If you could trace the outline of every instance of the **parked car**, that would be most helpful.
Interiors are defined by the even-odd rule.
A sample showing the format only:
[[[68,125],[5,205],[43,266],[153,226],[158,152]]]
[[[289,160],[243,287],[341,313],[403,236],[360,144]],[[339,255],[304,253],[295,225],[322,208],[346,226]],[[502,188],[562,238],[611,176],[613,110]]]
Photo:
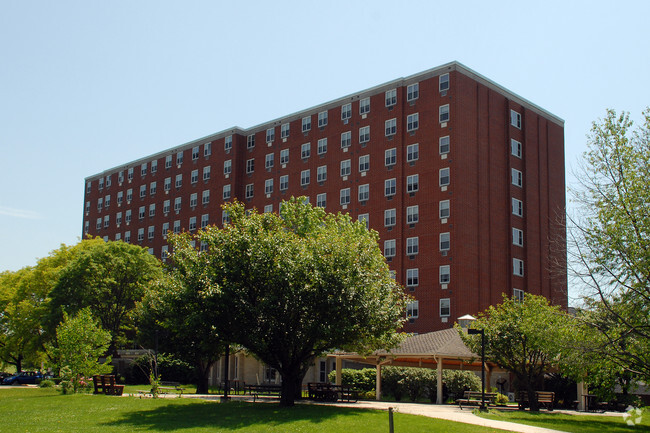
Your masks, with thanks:
[[[2,382],[3,385],[32,384],[37,384],[43,379],[43,375],[39,372],[35,371],[25,371],[23,372],[17,373],[4,379]]]

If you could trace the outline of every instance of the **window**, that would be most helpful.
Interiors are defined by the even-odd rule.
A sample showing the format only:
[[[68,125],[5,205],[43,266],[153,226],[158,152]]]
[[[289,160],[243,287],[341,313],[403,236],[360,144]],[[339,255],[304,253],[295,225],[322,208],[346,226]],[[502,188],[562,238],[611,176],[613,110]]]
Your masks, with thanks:
[[[369,214],[365,213],[363,214],[359,214],[358,217],[358,221],[364,223],[366,229],[369,229]]]
[[[133,167],[132,167],[127,170],[127,178],[130,182],[133,178],[133,171],[134,171]]]
[[[393,179],[389,179],[385,180],[385,196],[387,197],[391,197],[395,195],[396,193],[396,178],[391,178]]]
[[[515,127],[521,129],[521,114],[513,110],[510,110],[510,124]]]
[[[512,213],[517,216],[522,217],[523,217],[523,203],[522,201],[515,198],[512,198]]]
[[[328,111],[318,112],[318,127],[321,128],[327,125],[328,123]]]
[[[413,113],[415,114],[408,115],[407,118],[407,130],[408,132],[412,132],[418,129],[419,127],[419,113]]]
[[[157,191],[157,182],[155,181],[150,183],[150,195],[155,195]]]
[[[204,144],[204,157],[210,156],[211,154],[211,142]],[[152,170],[153,172],[153,168],[152,166]]]
[[[118,183],[121,184],[123,183],[124,179],[124,175],[123,171],[120,171],[118,174]],[[88,188],[90,188],[90,184],[89,183]],[[88,192],[90,192],[89,189]]]
[[[512,139],[511,140],[511,154],[516,157],[518,158],[522,158],[522,145],[519,141]]]
[[[230,160],[225,160],[224,163],[224,175],[228,175],[231,174],[232,168],[232,161]]]
[[[165,161],[165,168],[167,169],[171,168],[172,164],[172,155],[167,155]]]
[[[288,138],[289,136],[290,128],[290,124],[288,123],[281,125],[281,138]]]
[[[284,149],[280,151],[280,164],[282,164],[283,165],[288,163],[289,161],[289,149]]]
[[[100,216],[99,218],[97,218],[96,224],[96,228],[97,230],[101,230],[102,222],[102,220]]]
[[[419,187],[419,176],[420,175],[417,174],[413,175],[407,176],[407,191],[408,193],[412,193],[418,191]]]
[[[173,222],[173,233],[176,234],[180,233],[180,222],[181,221],[177,220]]]
[[[269,143],[273,142],[275,138],[275,128],[268,128],[266,131],[266,142]]]
[[[127,190],[127,197],[126,195],[127,202],[133,201],[132,200],[132,189],[130,188],[128,189]]]
[[[282,175],[284,176],[280,176],[280,183],[279,187],[280,191],[286,191],[288,188],[289,179],[288,181],[288,175]]]
[[[181,199],[180,197],[176,197],[174,201],[174,210],[177,212],[179,212],[181,208]]]
[[[519,289],[513,288],[513,298],[518,302],[523,302],[524,300],[525,293],[523,290]]]
[[[407,101],[413,101],[419,98],[419,83],[415,83],[408,86],[407,87]]]
[[[273,193],[273,179],[266,179],[265,182],[265,194],[267,194],[268,195]]]
[[[150,204],[149,207],[149,217],[154,217],[156,212],[156,205],[154,204]]]
[[[365,172],[369,170],[369,155],[364,155],[359,157],[359,172]]]
[[[111,197],[110,195],[106,195],[104,199],[104,205],[106,209],[110,207]]]
[[[247,184],[245,188],[245,197],[246,199],[250,199],[253,198],[254,194],[254,184]]]
[[[390,227],[395,226],[396,222],[396,209],[388,209],[384,211],[384,223],[385,227]]]
[[[366,114],[370,112],[370,98],[368,97],[360,100],[359,110],[359,114],[362,115]]]
[[[145,215],[146,211],[145,206],[141,206],[140,208],[139,206],[139,219],[141,220],[145,218]]]
[[[265,156],[265,168],[267,169],[271,169],[274,165],[274,154],[272,153],[270,153]]]
[[[140,198],[144,198],[146,195],[146,185],[141,185],[139,194]]]
[[[232,136],[230,135],[225,137],[224,146],[224,150],[226,151],[230,151],[232,148]]]
[[[414,224],[419,222],[419,208],[418,204],[413,206],[408,206],[406,212],[407,224]]]
[[[397,91],[396,89],[392,89],[385,92],[385,106],[388,107],[392,106],[396,104],[397,96]]]
[[[439,280],[440,284],[448,284],[450,281],[450,265],[443,265],[439,267]]]
[[[171,190],[171,177],[166,177],[164,181],[164,190],[167,191]]]
[[[264,213],[272,213],[273,211],[273,205],[271,204],[264,206]]]
[[[194,169],[196,170],[192,170],[191,175],[191,184],[196,184],[198,181],[198,169]]]
[[[86,193],[90,193],[91,192],[91,188],[92,182],[87,182],[86,189]]]
[[[124,234],[124,241],[127,243],[129,243],[131,239],[131,235],[130,231],[126,231]]]
[[[439,151],[440,155],[449,153],[450,149],[450,139],[449,135],[444,137],[440,137],[439,142]]]
[[[414,319],[418,318],[419,310],[419,301],[412,301],[407,303],[406,310],[406,314],[408,319]]]
[[[447,103],[446,105],[440,106],[439,109],[439,122],[442,123],[449,121],[450,117],[449,109],[449,105]]]
[[[155,226],[149,226],[148,229],[148,239],[150,239],[150,240],[154,238],[155,228]]]
[[[181,151],[182,152],[178,152],[176,156],[176,163],[177,165],[181,165],[183,162],[183,152]]]
[[[522,174],[522,172],[516,169],[512,168],[511,171],[511,180],[512,184],[518,187],[522,187],[523,183]]]
[[[351,160],[350,159],[341,161],[340,166],[340,172],[342,177],[349,176],[351,173]]]
[[[223,186],[223,192],[222,194],[223,200],[229,200],[231,197],[231,185],[229,184]]]
[[[512,239],[513,245],[519,246],[523,246],[523,231],[519,229],[515,228],[512,228]]]
[[[151,172],[152,174],[157,172],[157,160],[153,160],[151,163]]]
[[[395,165],[396,163],[396,148],[391,148],[393,149],[387,149],[385,152],[385,166],[387,167],[391,167]]]
[[[180,188],[182,185],[182,174],[177,174],[179,175],[176,175],[175,183],[175,187],[178,188]]]
[[[516,258],[513,258],[513,275],[523,277],[524,275],[524,261]]]
[[[90,201],[87,201],[85,204],[85,213],[88,214],[90,209]],[[119,197],[120,197],[118,193],[118,204],[119,202]]]
[[[450,248],[450,234],[451,233],[447,232],[445,233],[441,233],[439,236],[439,241],[440,251],[448,251]]]
[[[311,130],[311,116],[307,116],[302,118],[302,131],[303,133],[307,132]]]
[[[350,202],[350,188],[345,188],[340,190],[340,204],[343,205],[348,205]]]
[[[327,180],[327,166],[325,165],[317,168],[317,182],[323,182]]]
[[[448,168],[444,168],[439,170],[439,183],[440,187],[449,185],[450,181],[450,169]]]
[[[396,240],[394,239],[390,239],[392,240],[388,240],[384,241],[384,255],[386,258],[393,257],[396,255]]]
[[[161,252],[161,258],[164,263],[167,259],[169,255],[168,250],[168,246],[166,245],[162,247]]]
[[[444,219],[449,218],[450,214],[450,201],[448,200],[443,200],[439,202],[439,218]]]
[[[349,104],[344,104],[341,108],[341,119],[345,121],[351,118],[351,114],[352,110],[351,103],[347,103]]]
[[[196,230],[196,217],[194,216],[189,218],[189,230],[192,231]]]
[[[199,146],[194,146],[192,150],[192,159],[193,161],[198,160],[199,156]]]
[[[255,160],[256,159],[252,158],[246,161],[246,173],[249,174],[253,173],[254,172]]]
[[[122,212],[118,212],[116,215],[116,224],[119,226],[122,222]]]
[[[111,175],[107,175],[105,184],[107,188],[111,186]],[[153,167],[153,161],[152,164],[152,172],[154,172]]]
[[[255,146],[255,135],[253,134],[247,136],[247,149],[253,149]]]
[[[419,238],[417,237],[410,237],[412,238],[407,238],[406,249],[406,255],[410,256],[417,255],[419,252]]]
[[[448,73],[439,76],[439,91],[441,92],[445,91],[449,89],[449,75]]]
[[[341,134],[341,148],[346,149],[344,148],[348,148],[351,144],[351,133],[352,132],[348,131]]]
[[[406,279],[406,286],[409,287],[413,287],[418,285],[419,283],[419,270],[418,268],[415,268],[411,269],[407,269],[406,274],[407,278]]]
[[[326,193],[322,193],[317,195],[317,199],[316,204],[317,207],[325,208],[326,206]]]
[[[301,186],[305,186],[309,185],[310,181],[310,170],[308,169],[306,170],[301,171]]]
[[[394,118],[385,121],[385,135],[388,137],[396,134],[396,119]]]
[[[163,213],[165,214],[169,213],[170,209],[170,200],[165,200],[163,206]]]
[[[371,127],[367,126],[365,127],[361,127],[359,130],[359,143],[366,143],[369,141],[370,133],[370,128]]]
[[[144,228],[139,228],[138,230],[137,239],[139,242],[144,240]]]
[[[318,140],[317,151],[318,155],[322,155],[326,153],[327,151],[327,138],[323,138]]]
[[[117,194],[117,202],[119,206],[123,201],[123,192],[121,191],[120,190]]]
[[[450,315],[450,299],[448,298],[442,298],[444,299],[440,299],[439,304],[440,308],[440,316],[443,317],[449,317]]]
[[[110,215],[105,215],[104,218],[104,228],[108,228],[110,224]]]
[[[210,197],[210,190],[204,190],[202,193],[202,204],[205,205],[209,203]]]
[[[311,153],[310,149],[311,149],[310,143],[305,143],[301,145],[301,157],[302,159],[306,159],[310,157],[310,153]]]
[[[141,164],[141,175],[142,177],[146,176],[147,172],[148,165],[146,162]],[[100,179],[101,183],[103,183],[103,179]]]
[[[416,144],[408,145],[407,148],[407,162],[413,162],[419,159],[419,145],[417,142]]]
[[[202,229],[208,226],[209,222],[209,215],[207,214],[203,214],[201,217],[201,227]]]
[[[203,180],[205,181],[210,179],[211,167],[209,166],[207,166],[203,168]]]

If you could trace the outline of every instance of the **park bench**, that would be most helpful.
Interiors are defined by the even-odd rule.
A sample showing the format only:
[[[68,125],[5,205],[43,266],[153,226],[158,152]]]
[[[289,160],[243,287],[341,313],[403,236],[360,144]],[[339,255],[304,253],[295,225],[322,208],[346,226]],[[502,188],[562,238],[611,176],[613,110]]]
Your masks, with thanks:
[[[482,401],[482,395],[483,395],[481,391],[465,391],[464,398],[455,400],[459,404],[459,408],[462,410],[463,405],[468,406],[480,406]],[[495,405],[496,399],[496,393],[488,393],[484,393],[486,405]]]
[[[547,391],[535,391],[539,407],[544,407],[551,412],[553,410],[555,393]],[[527,391],[519,391],[518,405],[519,409],[524,409],[530,406],[530,402],[529,400]]]
[[[308,383],[308,398],[312,400],[321,401],[329,401],[334,402],[339,400],[349,402],[356,402],[358,399],[358,395],[357,391],[348,386],[335,385],[328,383]]]
[[[161,394],[165,394],[170,392],[174,392],[179,394],[179,398],[183,396],[182,395],[185,389],[181,387],[179,382],[165,381],[161,381],[160,385],[158,388],[159,393]]]
[[[115,377],[114,375],[94,375],[93,378],[94,390],[94,394],[103,393],[107,395],[115,395],[120,396],[123,395],[124,385],[120,385],[116,384]]]
[[[253,396],[255,402],[257,398],[261,395],[274,396],[279,397],[281,394],[281,385],[269,384],[263,384],[259,385],[245,385],[245,393],[247,390],[248,394]]]

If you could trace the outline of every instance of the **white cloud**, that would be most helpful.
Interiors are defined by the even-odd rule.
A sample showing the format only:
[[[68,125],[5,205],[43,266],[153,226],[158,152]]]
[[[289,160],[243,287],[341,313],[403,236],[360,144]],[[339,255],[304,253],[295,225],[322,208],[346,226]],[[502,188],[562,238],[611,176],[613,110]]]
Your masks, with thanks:
[[[26,219],[41,219],[43,216],[38,213],[33,211],[20,209],[16,209],[5,207],[0,206],[0,215],[4,215],[17,218]]]

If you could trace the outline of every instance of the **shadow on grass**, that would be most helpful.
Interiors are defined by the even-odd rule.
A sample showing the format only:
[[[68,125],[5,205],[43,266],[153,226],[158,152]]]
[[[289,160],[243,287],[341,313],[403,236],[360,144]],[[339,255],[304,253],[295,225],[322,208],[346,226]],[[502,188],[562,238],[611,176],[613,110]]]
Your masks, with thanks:
[[[188,404],[168,404],[154,409],[134,411],[124,415],[119,419],[104,423],[105,426],[124,427],[129,427],[135,430],[146,429],[162,431],[170,431],[180,429],[209,427],[224,430],[235,430],[257,426],[261,429],[299,422],[320,423],[326,421],[331,421],[333,417],[350,416],[356,416],[368,412],[360,409],[356,409],[306,405],[298,405],[288,408],[281,407],[277,404],[256,404],[236,402],[223,403],[209,402],[193,402]]]
[[[508,421],[523,424],[533,425],[546,428],[574,432],[607,432],[648,431],[647,426],[628,426],[622,417],[612,416],[580,415],[575,415],[542,411],[538,412],[522,411],[505,411],[494,410],[484,416],[486,418],[503,421]]]

